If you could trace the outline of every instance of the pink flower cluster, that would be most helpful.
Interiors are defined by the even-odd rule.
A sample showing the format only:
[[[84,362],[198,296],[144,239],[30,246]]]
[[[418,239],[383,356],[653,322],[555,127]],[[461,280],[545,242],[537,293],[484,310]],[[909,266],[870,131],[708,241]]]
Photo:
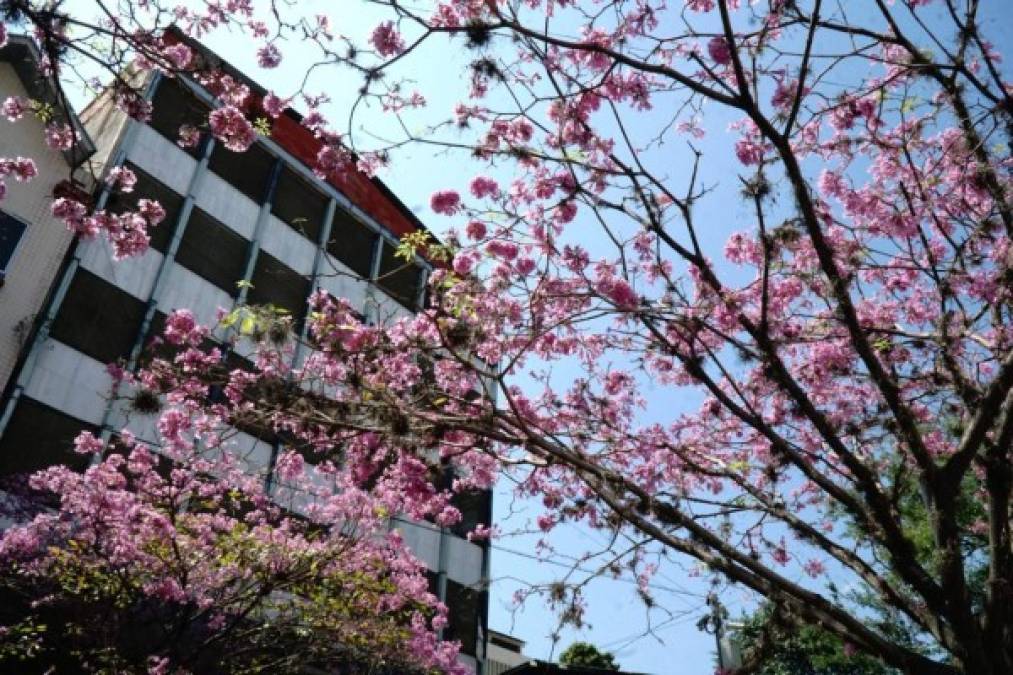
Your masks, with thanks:
[[[133,171],[124,166],[116,166],[107,175],[105,181],[110,189],[126,193],[132,192],[137,182],[137,178]]]
[[[483,176],[478,176],[473,178],[470,184],[470,191],[473,196],[478,199],[482,199],[488,197],[497,197],[500,193],[500,189],[498,184],[494,179]]]
[[[263,68],[268,69],[276,68],[281,63],[282,55],[277,46],[273,43],[269,43],[258,48],[257,53],[258,64]]]
[[[0,202],[6,197],[7,189],[6,178],[12,176],[19,182],[25,182],[30,180],[36,176],[38,172],[34,161],[28,158],[18,157],[13,159],[0,157]]]
[[[430,201],[430,207],[435,213],[443,215],[452,216],[456,214],[461,208],[461,201],[459,193],[453,190],[441,190],[432,194]]]
[[[373,31],[369,39],[372,45],[381,56],[390,57],[398,54],[404,51],[405,45],[402,37],[395,27],[392,21],[386,21],[376,26]]]
[[[13,96],[6,98],[0,108],[0,113],[10,122],[17,122],[31,107],[31,102],[23,97]]]
[[[226,148],[234,152],[244,152],[256,141],[256,133],[251,123],[239,109],[231,105],[227,105],[212,112],[208,118],[211,131],[215,137],[223,143]]]
[[[69,230],[86,238],[92,238],[103,232],[112,246],[114,259],[118,260],[142,254],[147,250],[149,243],[148,228],[158,225],[165,216],[165,211],[157,202],[146,199],[139,200],[137,211],[114,214],[103,211],[97,211],[90,215],[86,206],[77,200],[65,197],[55,199],[51,207],[51,214],[65,223]]]
[[[67,151],[72,147],[75,139],[75,132],[69,125],[60,123],[49,123],[45,129],[45,140],[48,146],[54,150]]]
[[[731,50],[727,40],[723,37],[714,37],[708,42],[707,47],[708,53],[712,60],[719,65],[728,65],[732,62]]]

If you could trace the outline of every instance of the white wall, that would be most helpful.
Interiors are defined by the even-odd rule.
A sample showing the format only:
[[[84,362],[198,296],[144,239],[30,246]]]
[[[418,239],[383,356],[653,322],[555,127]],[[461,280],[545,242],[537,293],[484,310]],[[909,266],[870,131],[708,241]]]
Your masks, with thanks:
[[[136,134],[130,144],[127,154],[127,159],[181,195],[186,196],[197,161],[173,143],[148,126],[138,125]]]
[[[44,141],[42,122],[28,114],[14,124],[0,117],[0,157],[29,157],[35,160],[39,175],[27,183],[20,183],[11,178],[6,179],[7,196],[0,204],[0,209],[28,223],[28,228],[8,268],[4,284],[0,291],[0,391],[6,385],[32,326],[54,281],[65,253],[72,240],[72,235],[64,224],[50,216],[51,195],[55,184],[70,177],[70,170],[61,153],[48,148]],[[9,96],[25,96],[26,92],[10,63],[0,62],[0,101]]]

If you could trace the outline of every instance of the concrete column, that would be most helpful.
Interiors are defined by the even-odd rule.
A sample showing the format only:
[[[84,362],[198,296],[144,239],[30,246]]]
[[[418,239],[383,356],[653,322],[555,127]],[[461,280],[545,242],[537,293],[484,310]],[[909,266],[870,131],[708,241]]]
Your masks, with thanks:
[[[249,247],[243,279],[235,304],[237,307],[246,303],[249,289],[249,284],[253,276],[260,250],[260,243],[266,226],[270,219],[274,195],[284,162],[282,159],[276,159],[270,174],[251,242]]]
[[[216,141],[208,135],[204,140],[200,159],[195,167],[190,179],[184,201],[173,227],[173,234],[164,254],[147,302],[146,310],[128,358],[127,368],[130,372],[135,369],[144,346],[144,340],[150,328],[160,304],[188,223],[194,207],[196,196],[200,189],[208,170],[208,164]],[[108,441],[114,430],[109,426],[117,403],[118,385],[116,385],[105,411],[101,425],[101,439]]]
[[[326,254],[327,246],[330,239],[334,219],[337,209],[337,201],[331,198],[328,203],[320,230],[311,275],[310,293],[314,295],[319,289],[319,280]],[[305,343],[308,338],[308,316],[303,322],[300,333],[300,337],[296,344],[292,365],[296,367],[305,349]]]
[[[424,309],[426,292],[426,288],[430,274],[430,270],[424,266],[419,269],[418,280],[418,289],[414,304],[416,313]]]
[[[376,236],[371,254],[369,281],[364,302],[363,313],[367,323],[379,323],[379,303],[375,300],[375,295],[377,291],[377,280],[380,275],[380,271],[385,240],[384,236]]]
[[[316,293],[321,272],[337,206],[337,202],[332,198],[328,203],[320,229],[311,275],[310,294]],[[305,349],[305,343],[308,337],[308,316],[301,327],[300,336],[296,342],[291,365],[296,367]],[[265,483],[266,492],[270,493],[273,483],[274,470],[280,450],[280,444],[276,441],[273,445]]]

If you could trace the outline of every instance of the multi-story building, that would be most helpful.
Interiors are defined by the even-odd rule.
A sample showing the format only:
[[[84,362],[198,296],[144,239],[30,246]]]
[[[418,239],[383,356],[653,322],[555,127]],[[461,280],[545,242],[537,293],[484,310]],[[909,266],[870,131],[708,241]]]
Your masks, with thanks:
[[[203,324],[214,325],[219,308],[229,309],[242,304],[270,304],[290,311],[298,327],[305,317],[308,296],[318,288],[347,299],[369,320],[382,323],[420,308],[429,263],[419,258],[410,267],[394,257],[399,236],[424,226],[380,181],[350,172],[325,182],[309,168],[320,145],[291,110],[274,121],[271,135],[260,138],[245,154],[232,153],[206,134],[194,148],[177,145],[180,125],[202,125],[216,99],[192,79],[149,76],[144,84],[154,109],[149,124],[135,122],[116,109],[108,94],[99,96],[81,112],[81,121],[96,144],[92,163],[101,173],[121,164],[132,169],[139,179],[131,194],[112,194],[100,188],[93,196],[98,207],[113,210],[130,208],[141,198],[157,199],[167,211],[166,220],[153,231],[150,249],[142,256],[115,262],[105,240],[54,242],[49,253],[65,260],[0,404],[0,473],[25,472],[56,462],[81,461],[70,451],[72,438],[83,428],[108,435],[126,426],[143,441],[156,442],[151,420],[139,419],[111,399],[107,364],[120,360],[132,363],[172,310],[187,307]],[[462,641],[462,658],[481,673],[485,648],[487,546],[468,541],[462,534],[479,522],[490,522],[490,496],[484,494],[460,500],[465,519],[458,528],[440,528],[428,523],[398,521],[396,525],[413,551],[430,569],[433,588],[450,609],[450,622],[444,637]],[[239,432],[234,443],[254,470],[269,473],[280,443],[269,435]],[[266,92],[197,43],[188,43],[201,57],[249,86],[255,98]],[[30,267],[33,254],[25,250],[19,254]],[[48,222],[46,228],[63,233],[63,225]]]
[[[530,661],[530,657],[525,656],[523,652],[526,642],[505,633],[490,629],[487,635],[485,675],[502,675],[514,668]]]
[[[65,154],[51,149],[44,143],[43,123],[36,115],[27,114],[15,124],[0,119],[0,157],[11,159],[22,157],[34,159],[38,175],[33,179],[23,183],[7,177],[6,197],[0,202],[0,391],[7,384],[23,348],[30,338],[73,236],[49,211],[53,194],[68,183],[77,168],[93,154],[94,147],[73,112],[60,104],[57,91],[50,79],[40,75],[39,54],[31,40],[20,36],[11,36],[5,46],[0,49],[0,101],[13,97],[33,100],[53,111],[53,123],[74,125],[78,131],[76,146]]]

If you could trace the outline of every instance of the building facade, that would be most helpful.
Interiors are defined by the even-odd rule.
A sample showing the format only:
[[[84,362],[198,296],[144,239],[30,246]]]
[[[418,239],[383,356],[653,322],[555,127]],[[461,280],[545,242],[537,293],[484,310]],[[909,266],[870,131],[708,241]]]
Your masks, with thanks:
[[[68,181],[79,165],[91,156],[94,148],[73,113],[59,106],[52,83],[40,75],[39,56],[32,41],[20,36],[11,36],[0,52],[0,101],[13,97],[32,99],[51,106],[57,122],[74,124],[79,130],[78,144],[72,152],[64,153],[50,149],[44,141],[44,125],[35,115],[27,114],[15,124],[0,119],[0,157],[11,159],[25,157],[34,159],[38,175],[30,181],[20,183],[8,177],[5,199],[0,200],[0,392],[5,388],[24,348],[30,339],[73,236],[50,212],[53,192]]]
[[[502,675],[512,669],[530,661],[530,657],[524,655],[523,650],[526,643],[518,638],[495,630],[489,630],[487,638],[485,671],[485,675]]]
[[[118,165],[129,166],[139,179],[131,194],[112,194],[99,188],[94,195],[97,207],[114,211],[132,208],[140,198],[158,199],[168,216],[152,233],[150,249],[142,256],[115,262],[104,239],[71,242],[31,338],[24,344],[0,405],[0,475],[31,471],[53,463],[82,461],[71,451],[71,441],[83,428],[106,436],[128,427],[140,440],[155,443],[154,417],[143,418],[110,400],[111,381],[106,365],[120,360],[132,366],[151,337],[160,333],[166,315],[186,307],[205,325],[215,325],[218,312],[244,304],[270,304],[290,312],[298,329],[305,317],[308,296],[319,289],[349,300],[368,321],[383,323],[414,312],[421,306],[429,264],[420,258],[410,267],[394,257],[399,236],[423,225],[381,182],[355,173],[324,182],[309,168],[319,143],[291,111],[276,120],[270,137],[261,137],[245,154],[232,153],[206,134],[195,147],[183,148],[176,142],[181,124],[202,125],[215,99],[206,89],[188,79],[151,76],[144,83],[154,111],[147,125],[128,119],[102,94],[81,113],[81,120],[96,145],[92,162],[100,174]],[[465,521],[455,529],[402,520],[392,523],[429,570],[433,589],[450,608],[450,623],[443,637],[461,641],[463,660],[482,673],[487,598],[488,546],[469,542],[463,535],[478,522],[490,522],[490,495],[484,494],[460,499]],[[269,475],[280,446],[276,438],[239,432],[234,443],[251,470]],[[265,92],[196,43],[190,44],[203,58],[249,85],[256,98]],[[46,228],[66,232],[61,224],[51,223]]]

